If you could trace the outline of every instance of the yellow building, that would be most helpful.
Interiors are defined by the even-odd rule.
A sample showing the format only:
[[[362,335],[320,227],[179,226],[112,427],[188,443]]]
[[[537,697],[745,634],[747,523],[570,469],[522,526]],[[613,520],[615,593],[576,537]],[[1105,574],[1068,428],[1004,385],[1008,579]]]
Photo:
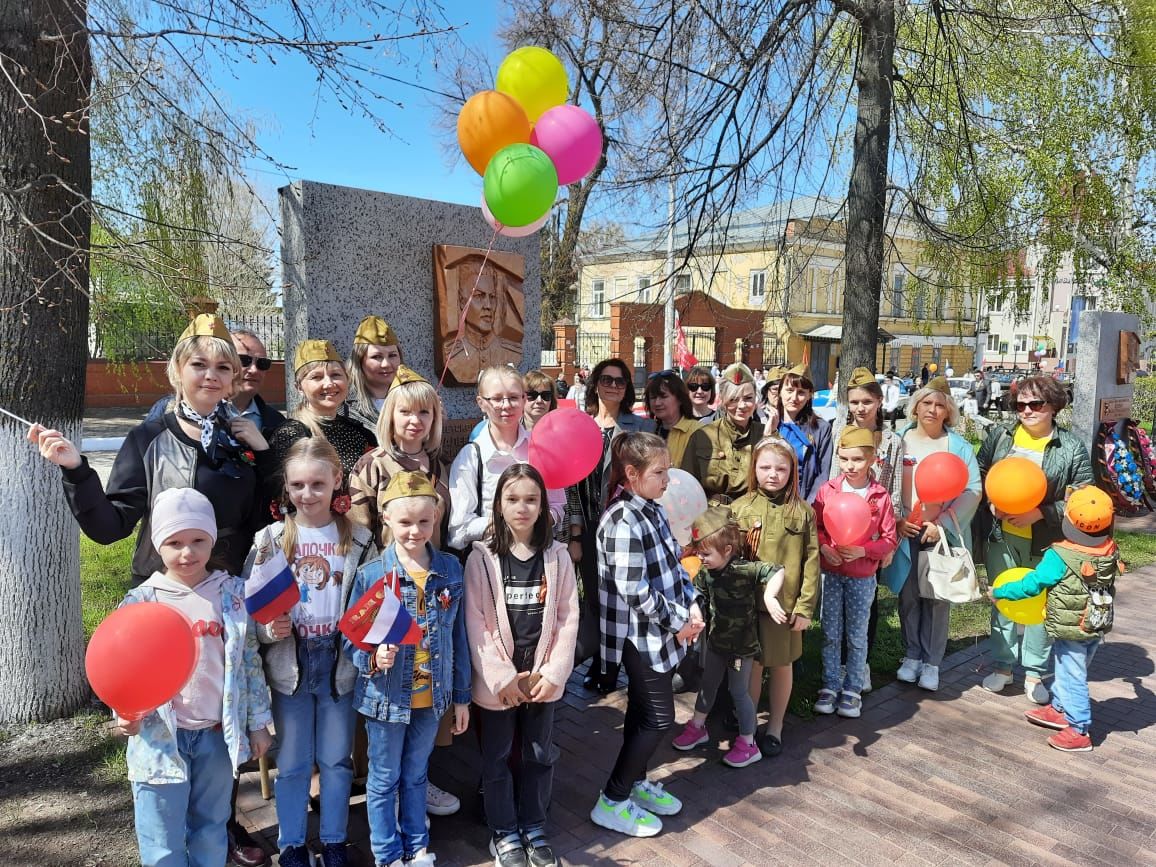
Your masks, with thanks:
[[[739,311],[763,311],[761,331],[721,346],[710,323],[684,327],[690,348],[701,363],[725,365],[736,359],[767,365],[808,360],[818,383],[834,377],[841,339],[844,302],[844,236],[842,203],[816,198],[801,198],[736,214],[728,227],[707,233],[687,256],[685,226],[676,231],[673,288],[677,296],[700,291],[713,303]],[[875,363],[878,371],[893,368],[904,375],[930,362],[963,373],[975,364],[976,310],[968,292],[934,276],[923,255],[924,247],[911,224],[893,219],[886,250],[885,285],[880,287],[880,349]],[[626,357],[626,350],[634,346],[636,362],[641,367],[642,339],[611,331],[614,303],[653,305],[657,317],[666,296],[666,234],[658,233],[586,256],[580,263],[577,315],[579,363],[591,364],[607,356],[612,345]],[[624,330],[616,319],[615,331]]]

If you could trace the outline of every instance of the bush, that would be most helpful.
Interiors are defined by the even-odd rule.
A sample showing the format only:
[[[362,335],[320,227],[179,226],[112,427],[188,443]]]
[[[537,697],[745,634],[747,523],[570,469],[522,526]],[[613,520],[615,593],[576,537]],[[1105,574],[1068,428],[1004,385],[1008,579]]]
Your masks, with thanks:
[[[1152,376],[1137,377],[1134,381],[1135,390],[1134,390],[1132,418],[1138,422],[1145,423],[1152,422],[1156,413],[1156,377]]]

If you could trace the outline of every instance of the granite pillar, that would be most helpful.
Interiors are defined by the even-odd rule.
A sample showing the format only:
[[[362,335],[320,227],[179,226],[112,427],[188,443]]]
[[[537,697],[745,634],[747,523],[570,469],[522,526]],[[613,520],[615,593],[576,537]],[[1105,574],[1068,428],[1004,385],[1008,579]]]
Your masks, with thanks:
[[[1084,310],[1080,315],[1076,358],[1072,429],[1091,451],[1100,422],[1100,400],[1123,397],[1131,401],[1134,389],[1130,382],[1122,384],[1117,382],[1118,356],[1121,331],[1140,332],[1139,319],[1136,315],[1096,310]]]

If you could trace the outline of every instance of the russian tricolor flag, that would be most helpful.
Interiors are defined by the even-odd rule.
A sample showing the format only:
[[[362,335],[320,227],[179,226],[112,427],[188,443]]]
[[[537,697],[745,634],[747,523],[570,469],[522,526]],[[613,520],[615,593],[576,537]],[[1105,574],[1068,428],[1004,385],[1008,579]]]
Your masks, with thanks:
[[[251,617],[257,622],[265,624],[290,611],[300,600],[300,591],[281,546],[271,545],[260,550],[248,577],[245,582],[246,608]]]
[[[339,623],[339,629],[357,648],[370,653],[380,644],[402,645],[420,643],[423,631],[402,603],[396,572],[392,572],[375,583],[347,611]]]

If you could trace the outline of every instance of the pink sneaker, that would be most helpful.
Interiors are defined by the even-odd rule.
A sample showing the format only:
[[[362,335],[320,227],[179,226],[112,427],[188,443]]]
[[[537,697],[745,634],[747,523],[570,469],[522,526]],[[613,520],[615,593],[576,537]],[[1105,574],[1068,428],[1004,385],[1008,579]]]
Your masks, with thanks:
[[[732,747],[723,758],[723,762],[729,766],[737,768],[745,767],[761,760],[762,755],[757,745],[753,742],[749,743],[737,736]]]
[[[692,719],[687,722],[681,733],[674,738],[672,744],[674,748],[683,751],[688,751],[709,740],[709,735],[705,726],[697,726]]]

